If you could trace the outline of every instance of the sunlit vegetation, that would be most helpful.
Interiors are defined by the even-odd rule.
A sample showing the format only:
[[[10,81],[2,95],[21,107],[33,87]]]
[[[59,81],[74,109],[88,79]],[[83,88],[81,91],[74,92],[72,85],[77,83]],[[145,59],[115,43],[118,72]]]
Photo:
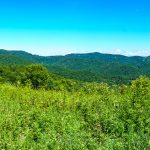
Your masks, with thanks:
[[[0,115],[1,113],[0,122],[0,149],[33,149],[75,150],[121,150],[150,150],[150,79],[144,76],[132,81],[131,85],[113,86],[109,86],[103,83],[100,84],[96,83],[80,83],[79,88],[77,88],[77,83],[69,82],[65,84],[60,82],[59,85],[61,88],[46,89],[43,84],[46,80],[45,79],[41,86],[41,80],[36,81],[34,77],[38,77],[37,79],[41,78],[40,71],[45,74],[46,79],[48,75],[46,70],[40,66],[31,66],[27,68],[26,73],[31,72],[30,76],[27,76],[28,84],[24,85],[20,84],[12,85],[9,82],[0,84]],[[38,68],[39,72],[30,71],[34,68]],[[71,86],[72,90],[67,90],[67,86]],[[37,86],[33,88],[32,84]]]
[[[44,57],[32,55],[24,52],[9,52],[0,50],[0,131],[0,149],[11,150],[25,149],[40,150],[115,150],[150,150],[150,69],[150,64],[149,57],[145,58],[141,57],[131,57],[107,55],[97,53],[81,55],[71,55],[52,57]]]

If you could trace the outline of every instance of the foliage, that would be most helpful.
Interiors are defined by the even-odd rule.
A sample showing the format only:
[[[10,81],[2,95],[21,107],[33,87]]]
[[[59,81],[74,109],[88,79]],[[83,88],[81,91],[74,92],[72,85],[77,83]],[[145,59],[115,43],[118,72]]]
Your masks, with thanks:
[[[36,64],[28,66],[27,65],[25,72],[27,82],[28,81],[30,81],[34,89],[35,88],[46,87],[48,82],[49,74],[47,69],[41,65],[37,65]]]
[[[107,55],[98,53],[86,54],[74,54],[63,56],[43,57],[34,55],[21,51],[20,52],[14,51],[8,52],[4,50],[0,50],[0,112],[1,116],[0,121],[0,149],[36,149],[73,150],[119,150],[150,150],[150,104],[150,64],[149,57],[128,57],[117,55]],[[141,76],[135,80],[135,78],[145,73],[148,76]]]
[[[80,88],[78,87],[83,83],[80,83],[77,81],[66,79],[62,77],[51,73],[43,66],[39,64],[30,64],[32,65],[28,65],[14,66],[15,65],[9,66],[0,66],[0,82],[3,83],[10,83],[14,85],[18,85],[18,84],[23,86],[27,85],[31,87],[36,89],[39,88],[49,89],[54,90],[52,89],[59,90],[65,90],[63,89],[70,91],[76,89]],[[73,87],[75,88],[72,88]]]
[[[41,64],[45,66],[50,72],[61,76],[70,79],[82,81],[87,82],[99,82],[97,83],[105,82],[111,85],[116,84],[125,84],[129,83],[134,79],[138,78],[141,75],[145,75],[150,77],[150,64],[149,57],[142,57],[138,56],[130,57],[119,55],[103,54],[99,53],[79,54],[73,54],[62,56],[46,56],[48,57],[33,55],[23,51],[12,51],[0,50],[0,64],[3,65],[22,65],[37,64]]]
[[[39,149],[70,150],[94,150],[138,150],[150,150],[150,118],[149,120],[150,112],[150,79],[144,76],[135,80],[129,85],[122,85],[121,87],[115,86],[110,86],[104,83],[99,84],[97,83],[83,83],[78,84],[72,81],[62,80],[57,80],[63,88],[53,88],[49,90],[40,89],[36,90],[28,86],[17,85],[17,87],[9,84],[0,84],[0,111],[1,115],[0,122],[0,149]],[[45,68],[38,66],[29,66],[29,70],[35,68],[45,72]],[[66,88],[64,86],[72,88],[71,92]]]

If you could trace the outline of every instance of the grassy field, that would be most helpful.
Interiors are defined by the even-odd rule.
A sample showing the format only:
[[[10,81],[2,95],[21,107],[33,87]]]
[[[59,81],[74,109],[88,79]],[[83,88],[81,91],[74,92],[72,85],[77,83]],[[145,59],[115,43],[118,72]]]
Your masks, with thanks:
[[[150,148],[150,84],[149,79],[142,79],[142,78],[133,82],[131,86],[124,86],[119,88],[103,86],[97,91],[90,90],[89,92],[85,91],[72,92],[62,91],[56,91],[34,90],[28,87],[17,87],[6,84],[0,84],[0,149],[13,150],[25,149],[38,150],[89,150],[149,150]]]

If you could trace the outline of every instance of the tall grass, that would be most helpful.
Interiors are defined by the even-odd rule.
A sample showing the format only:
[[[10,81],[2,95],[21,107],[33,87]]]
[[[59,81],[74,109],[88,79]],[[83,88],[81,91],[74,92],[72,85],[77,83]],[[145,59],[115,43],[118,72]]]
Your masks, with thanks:
[[[147,87],[147,93],[143,95],[138,95],[134,86],[126,88],[122,94],[119,88],[113,89],[106,86],[97,91],[90,90],[90,92],[84,91],[73,92],[61,91],[56,91],[34,90],[28,87],[17,87],[6,84],[1,84],[0,87],[0,149],[16,150],[19,149],[46,150],[50,149],[59,150],[101,150],[150,150],[150,144],[150,91]]]

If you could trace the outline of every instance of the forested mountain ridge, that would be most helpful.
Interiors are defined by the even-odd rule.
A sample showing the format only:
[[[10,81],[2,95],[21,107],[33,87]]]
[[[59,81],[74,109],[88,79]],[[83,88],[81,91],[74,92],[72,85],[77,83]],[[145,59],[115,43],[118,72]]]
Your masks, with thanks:
[[[24,51],[12,51],[0,50],[0,64],[7,65],[18,64],[22,65],[23,64],[41,64],[47,67],[48,68],[50,72],[60,75],[66,78],[74,79],[89,82],[105,82],[113,84],[116,83],[127,83],[141,75],[145,75],[150,76],[150,56],[146,57],[136,56],[129,57],[121,55],[104,54],[96,52],[95,53],[77,54],[70,54],[63,56],[43,56],[33,55]]]
[[[13,55],[25,58],[34,62],[42,62],[44,60],[46,61],[44,62],[45,64],[47,60],[47,64],[54,63],[55,63],[61,60],[68,59],[72,59],[74,58],[79,59],[96,60],[106,62],[112,62],[127,63],[136,64],[134,63],[149,62],[150,60],[150,56],[145,57],[139,56],[129,56],[109,54],[105,54],[96,52],[90,53],[81,54],[79,53],[69,54],[62,56],[63,55],[57,56],[45,56],[33,55],[27,52],[23,51],[14,51],[16,50],[9,51],[2,49],[0,49],[0,55]]]

